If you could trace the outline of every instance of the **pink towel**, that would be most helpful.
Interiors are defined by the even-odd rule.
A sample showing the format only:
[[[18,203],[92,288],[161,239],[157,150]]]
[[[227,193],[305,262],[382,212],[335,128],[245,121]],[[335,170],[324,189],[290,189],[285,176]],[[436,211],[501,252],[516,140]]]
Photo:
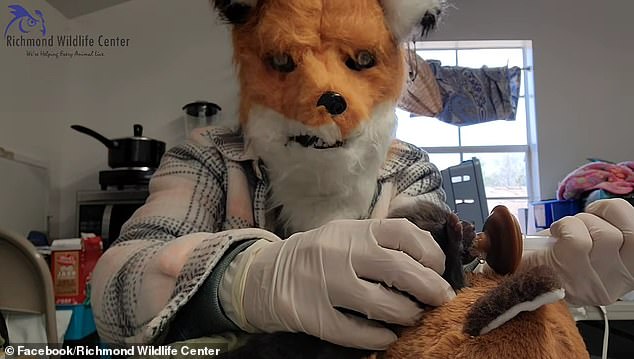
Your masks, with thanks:
[[[566,176],[559,186],[558,193],[558,199],[578,199],[582,197],[584,193],[597,189],[602,189],[613,194],[620,195],[630,194],[634,189],[634,161],[629,161],[616,164],[601,162],[592,162],[580,167]]]

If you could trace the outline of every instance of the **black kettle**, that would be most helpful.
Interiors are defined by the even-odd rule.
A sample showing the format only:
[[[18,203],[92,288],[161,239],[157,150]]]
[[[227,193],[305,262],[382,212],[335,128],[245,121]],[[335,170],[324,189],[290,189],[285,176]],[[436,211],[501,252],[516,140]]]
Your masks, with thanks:
[[[94,138],[104,144],[108,149],[108,165],[112,168],[141,168],[146,167],[152,169],[158,168],[161,159],[165,151],[166,144],[164,142],[143,136],[143,127],[138,124],[134,124],[134,136],[114,139],[109,139],[93,130],[79,125],[72,125],[71,128]]]

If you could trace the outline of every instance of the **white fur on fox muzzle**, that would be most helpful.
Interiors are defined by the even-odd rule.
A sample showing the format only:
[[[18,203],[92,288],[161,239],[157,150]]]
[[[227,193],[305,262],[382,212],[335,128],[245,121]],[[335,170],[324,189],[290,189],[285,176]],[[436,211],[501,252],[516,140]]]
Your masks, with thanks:
[[[360,218],[366,215],[376,188],[376,180],[379,171],[386,158],[392,139],[392,135],[395,125],[394,103],[386,103],[376,107],[369,118],[365,121],[346,138],[342,138],[341,133],[335,123],[312,128],[294,120],[290,119],[271,109],[260,106],[253,107],[249,114],[249,118],[243,128],[247,152],[257,154],[266,167],[272,190],[270,202],[273,206],[281,205],[282,209],[279,217],[290,233],[311,229],[337,218]]]

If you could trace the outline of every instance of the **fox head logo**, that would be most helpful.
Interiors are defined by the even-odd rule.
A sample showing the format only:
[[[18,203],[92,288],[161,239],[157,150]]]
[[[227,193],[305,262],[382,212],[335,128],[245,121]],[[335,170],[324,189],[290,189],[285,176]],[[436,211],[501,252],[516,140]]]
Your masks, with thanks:
[[[395,126],[394,108],[405,82],[405,61],[401,44],[413,34],[424,34],[433,29],[444,5],[443,0],[214,0],[214,4],[221,16],[233,26],[234,59],[238,69],[240,88],[240,121],[247,147],[258,155],[268,168],[274,191],[283,186],[285,194],[297,187],[303,197],[325,198],[353,191],[354,176],[366,177],[376,185],[376,176],[388,153]],[[287,206],[288,199],[276,198]]]
[[[21,33],[28,33],[36,29],[41,32],[42,36],[46,36],[46,26],[43,14],[40,10],[35,10],[34,13],[37,17],[37,18],[29,13],[30,12],[20,5],[9,5],[10,12],[14,17],[6,27],[3,36],[6,38],[8,32],[12,26],[16,25]]]

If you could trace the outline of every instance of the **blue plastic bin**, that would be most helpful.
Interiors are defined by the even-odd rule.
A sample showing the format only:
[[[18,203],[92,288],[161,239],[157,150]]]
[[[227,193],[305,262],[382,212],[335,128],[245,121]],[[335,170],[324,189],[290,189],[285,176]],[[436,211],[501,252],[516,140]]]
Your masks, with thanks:
[[[581,202],[576,200],[546,200],[544,201],[534,202],[531,204],[533,208],[536,228],[541,229],[546,229],[551,227],[552,223],[566,216],[572,216],[582,211],[583,207]]]

